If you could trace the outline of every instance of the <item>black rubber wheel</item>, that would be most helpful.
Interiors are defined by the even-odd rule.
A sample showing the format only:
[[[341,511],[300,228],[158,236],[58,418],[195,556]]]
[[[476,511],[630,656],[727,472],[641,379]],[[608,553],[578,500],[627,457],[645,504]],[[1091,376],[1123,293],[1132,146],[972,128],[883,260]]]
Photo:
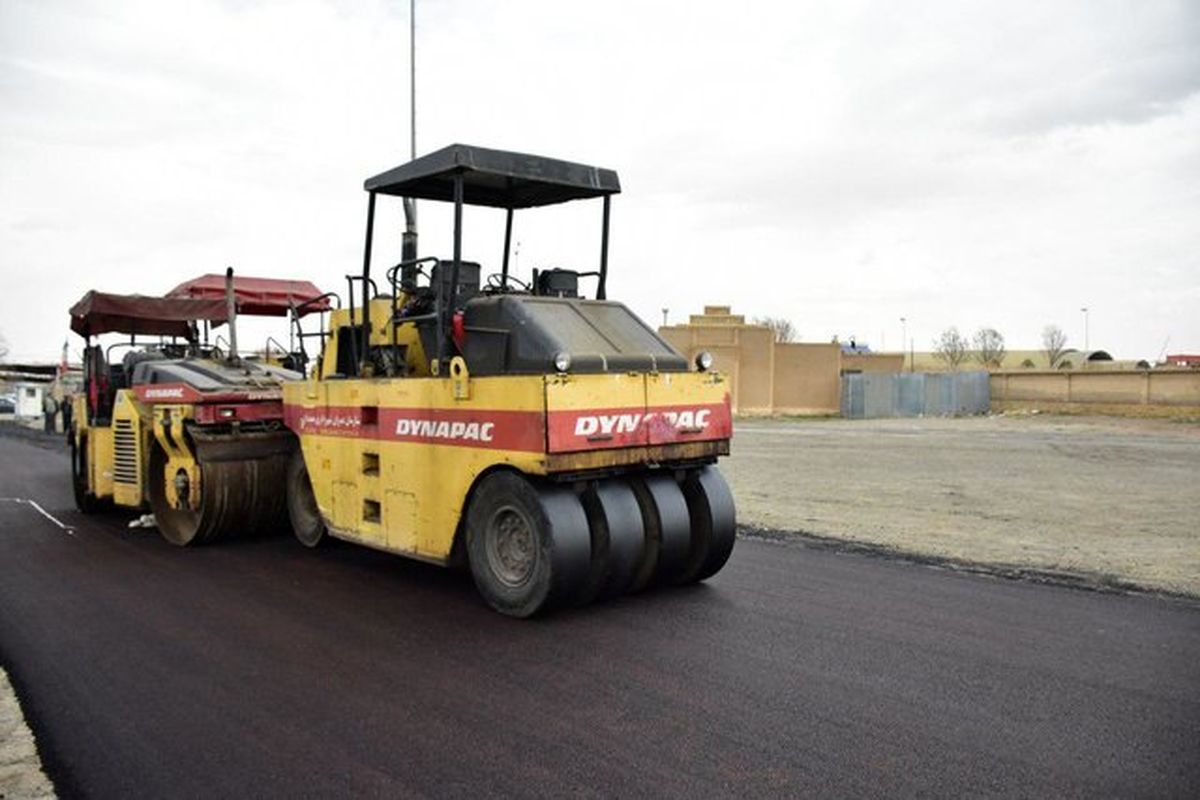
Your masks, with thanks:
[[[736,513],[732,495],[725,481],[716,468],[709,466],[687,473],[681,486],[688,507],[691,524],[691,546],[687,561],[677,580],[678,583],[690,583],[703,580],[715,574],[724,566],[732,551],[736,535]]]
[[[652,474],[630,478],[629,482],[638,500],[645,529],[645,545],[643,557],[630,591],[640,591],[651,585],[674,583],[686,565],[691,546],[691,531],[688,507],[680,486],[670,475]]]
[[[536,487],[518,473],[492,472],[476,487],[466,513],[467,556],[474,581],[481,596],[494,609],[506,615],[524,618],[571,602],[587,579],[590,563],[590,541],[586,517],[578,499],[572,492],[556,487]]]
[[[85,514],[92,514],[98,510],[100,504],[95,495],[88,491],[88,476],[87,441],[86,437],[81,437],[79,445],[75,443],[74,437],[70,437],[70,448],[72,483],[75,504],[78,510]]]
[[[596,599],[608,599],[627,592],[633,583],[642,560],[645,547],[645,536],[641,510],[633,491],[626,483],[612,480],[603,480],[591,484],[581,497],[588,520],[591,538],[591,566],[587,586],[579,598],[579,602],[586,603]]]
[[[327,529],[318,507],[307,470],[302,451],[298,449],[290,457],[287,470],[287,509],[293,532],[297,540],[306,547],[313,548],[319,546],[327,540]]]

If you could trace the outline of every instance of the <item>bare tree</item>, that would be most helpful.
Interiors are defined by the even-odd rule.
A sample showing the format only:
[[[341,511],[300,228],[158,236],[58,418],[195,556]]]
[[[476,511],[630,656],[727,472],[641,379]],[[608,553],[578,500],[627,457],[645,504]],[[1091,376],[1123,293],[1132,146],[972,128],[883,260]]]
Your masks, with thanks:
[[[796,337],[796,332],[792,322],[784,318],[766,317],[758,317],[753,319],[754,324],[770,328],[774,333],[776,342],[786,343],[794,341]]]
[[[9,351],[7,340],[1,332],[0,335],[0,362],[7,358]]]
[[[969,343],[966,338],[961,335],[957,328],[952,326],[942,332],[939,338],[934,341],[934,352],[937,357],[947,363],[951,370],[957,370],[960,364],[967,359]]]
[[[1042,337],[1043,350],[1046,355],[1051,368],[1055,367],[1066,350],[1067,336],[1057,325],[1048,325],[1043,328]]]
[[[976,359],[986,367],[1000,368],[1006,354],[1005,341],[1003,335],[993,328],[980,328],[975,334],[973,338]]]

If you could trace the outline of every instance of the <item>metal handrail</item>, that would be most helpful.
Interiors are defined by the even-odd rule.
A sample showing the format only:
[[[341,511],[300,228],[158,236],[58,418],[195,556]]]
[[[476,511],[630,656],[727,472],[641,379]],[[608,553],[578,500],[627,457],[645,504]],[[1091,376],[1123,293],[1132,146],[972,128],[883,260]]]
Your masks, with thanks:
[[[419,258],[402,261],[390,268],[385,274],[391,288],[391,313],[389,322],[391,333],[392,364],[397,363],[399,356],[397,306],[399,294],[402,287],[398,285],[397,277],[404,268],[415,266],[425,263],[432,263],[435,269],[441,262],[437,257],[428,256]],[[434,315],[420,315],[416,317],[406,318],[404,322],[416,322],[436,316],[436,311]]]

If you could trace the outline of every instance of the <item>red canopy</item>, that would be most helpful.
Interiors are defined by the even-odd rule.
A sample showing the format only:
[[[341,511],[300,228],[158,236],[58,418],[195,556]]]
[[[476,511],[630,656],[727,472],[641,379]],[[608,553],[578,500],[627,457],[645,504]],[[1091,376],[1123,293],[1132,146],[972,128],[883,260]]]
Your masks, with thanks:
[[[248,277],[235,275],[233,279],[239,314],[263,316],[286,316],[289,309],[319,297],[324,293],[309,281]],[[210,300],[225,300],[225,276],[220,274],[207,274],[181,284],[164,295],[169,298],[196,298]],[[300,315],[316,311],[330,310],[329,298],[325,298],[305,308]]]
[[[71,329],[83,337],[93,336],[108,332],[135,334],[177,336],[190,338],[192,334],[191,322],[201,320],[219,323],[226,321],[227,316],[224,302],[215,300],[148,297],[137,295],[118,295],[90,291],[70,309]]]

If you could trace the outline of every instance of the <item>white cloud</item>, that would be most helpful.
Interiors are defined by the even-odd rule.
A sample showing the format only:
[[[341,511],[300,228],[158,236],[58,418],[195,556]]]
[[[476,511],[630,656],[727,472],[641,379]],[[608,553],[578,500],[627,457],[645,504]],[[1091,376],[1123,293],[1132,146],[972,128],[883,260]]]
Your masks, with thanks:
[[[614,203],[612,292],[654,322],[665,304],[676,320],[707,302],[732,302],[741,313],[787,316],[812,340],[851,334],[896,346],[903,314],[919,348],[945,326],[995,325],[1014,347],[1032,347],[1043,324],[1054,321],[1082,339],[1081,305],[1092,308],[1092,342],[1128,356],[1155,357],[1168,335],[1173,349],[1200,349],[1200,192],[1200,14],[1188,3],[823,3],[446,3],[418,2],[419,146],[424,152],[455,140],[576,159],[619,169],[626,192]],[[0,14],[0,325],[17,355],[51,358],[66,334],[66,308],[88,288],[153,292],[231,263],[248,274],[297,275],[339,290],[361,261],[364,178],[404,160],[407,154],[407,3],[326,3],[5,3]],[[596,263],[599,205],[518,214],[521,267]],[[482,211],[468,215],[467,255],[495,268],[501,248],[502,217]],[[422,247],[428,252],[449,252],[448,213],[422,204]],[[386,203],[379,258],[395,258],[401,226],[398,205]]]

